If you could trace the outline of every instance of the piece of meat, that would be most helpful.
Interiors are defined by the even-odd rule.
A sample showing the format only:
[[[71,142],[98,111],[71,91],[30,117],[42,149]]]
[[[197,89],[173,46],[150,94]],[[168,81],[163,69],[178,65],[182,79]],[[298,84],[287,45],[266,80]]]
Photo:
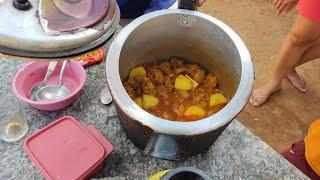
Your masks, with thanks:
[[[147,76],[151,79],[154,84],[159,85],[163,84],[164,82],[164,75],[162,71],[158,69],[154,68],[148,68],[147,71]]]
[[[182,103],[189,98],[190,98],[191,94],[187,91],[174,89],[174,90],[171,97],[174,99],[174,102],[181,103]]]
[[[205,71],[197,65],[193,65],[195,64],[191,65],[188,65],[186,66],[188,70],[187,71],[188,75],[193,79],[200,84],[201,83],[202,83],[205,78]]]
[[[172,66],[171,66],[170,62],[166,61],[162,63],[161,63],[159,67],[159,69],[166,75],[174,73],[173,72]]]
[[[163,99],[168,99],[169,94],[167,93],[171,92],[163,85],[159,85],[158,87],[157,85],[157,95]]]
[[[153,61],[145,63],[143,66],[145,69],[154,68],[155,68],[159,65],[158,64],[156,60],[153,60]]]
[[[180,99],[184,99],[182,100],[189,98],[190,97],[190,93],[188,91],[180,90],[176,89],[175,92],[179,98]]]
[[[145,77],[144,79],[143,77],[142,85],[142,89],[145,94],[151,95],[155,95],[156,93],[156,88],[152,81],[147,77]]]
[[[189,75],[192,75],[196,70],[201,69],[198,65],[194,64],[190,64],[186,65],[186,66],[188,70],[187,70]]]
[[[124,87],[126,91],[130,97],[130,98],[135,99],[135,95],[133,87],[129,84],[131,83],[126,82],[124,85]]]
[[[136,78],[132,78],[128,80],[125,84],[125,88],[127,87],[126,91],[128,88],[130,92],[132,90],[133,90],[133,94],[132,92],[128,93],[131,98],[130,94],[132,94],[133,99],[134,98],[143,96],[142,95],[142,86],[143,78],[141,77],[134,77]]]
[[[182,66],[179,67],[174,70],[174,73],[177,75],[184,73],[188,71],[188,68],[187,67],[182,65]]]
[[[192,78],[197,82],[199,83],[199,84],[203,82],[205,78],[205,71],[203,70],[198,70],[200,71],[196,71],[196,72]]]
[[[143,93],[142,90],[142,80],[144,79],[140,78],[133,78],[131,79],[126,82],[125,82],[124,86],[129,96],[133,99],[137,97],[141,97]]]
[[[214,89],[216,87],[217,83],[217,81],[216,76],[215,76],[212,74],[208,74],[203,82],[203,85],[208,88],[210,89]]]
[[[173,111],[179,116],[183,116],[186,109],[184,105],[183,104],[175,103],[173,106]]]
[[[197,92],[193,94],[192,101],[194,105],[197,105],[203,109],[206,109],[207,105],[208,107],[209,98],[210,100],[210,95],[206,93],[201,92]]]
[[[211,94],[206,93],[203,91],[199,90],[195,90],[193,93],[193,100],[194,102],[205,101],[209,101],[210,95]]]
[[[206,109],[208,107],[208,103],[204,101],[201,101],[195,104],[196,105],[202,108],[202,109]]]
[[[170,62],[173,69],[175,69],[183,65],[184,64],[183,61],[177,58],[172,58]]]
[[[175,75],[173,74],[168,74],[170,75],[165,75],[164,80],[164,84],[167,89],[167,91],[171,91],[173,89],[175,81]]]

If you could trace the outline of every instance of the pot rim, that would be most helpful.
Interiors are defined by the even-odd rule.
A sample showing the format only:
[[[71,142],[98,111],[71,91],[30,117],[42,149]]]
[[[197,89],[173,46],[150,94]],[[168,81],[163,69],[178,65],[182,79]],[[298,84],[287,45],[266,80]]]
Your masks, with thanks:
[[[254,71],[253,64],[251,60],[250,54],[244,43],[241,39],[231,28],[221,21],[213,17],[200,12],[180,9],[173,10],[161,10],[144,15],[134,20],[119,33],[110,46],[106,62],[106,70],[107,80],[113,96],[114,100],[120,109],[128,116],[133,119],[138,121],[144,125],[159,133],[174,135],[190,135],[201,134],[215,130],[223,126],[231,121],[239,114],[246,104],[253,88],[254,76]],[[200,120],[191,122],[179,122],[162,119],[151,114],[139,107],[129,96],[123,87],[119,72],[119,61],[123,45],[127,39],[135,29],[147,21],[153,18],[164,15],[169,15],[171,14],[180,14],[196,16],[205,19],[221,28],[226,33],[236,46],[241,59],[242,73],[240,82],[237,91],[228,104],[216,114]]]

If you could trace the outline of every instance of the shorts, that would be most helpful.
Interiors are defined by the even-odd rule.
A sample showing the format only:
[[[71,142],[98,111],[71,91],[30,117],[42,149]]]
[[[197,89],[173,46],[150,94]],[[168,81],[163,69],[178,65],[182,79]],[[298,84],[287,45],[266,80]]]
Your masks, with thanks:
[[[320,0],[299,0],[299,2],[297,6],[297,11],[298,9],[299,14],[308,19],[314,22],[319,23],[320,23]]]

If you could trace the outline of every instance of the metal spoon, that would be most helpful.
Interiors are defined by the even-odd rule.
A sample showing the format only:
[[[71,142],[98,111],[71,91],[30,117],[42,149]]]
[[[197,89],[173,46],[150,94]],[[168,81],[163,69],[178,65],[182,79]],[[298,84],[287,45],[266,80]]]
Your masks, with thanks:
[[[107,84],[106,86],[102,91],[100,94],[100,100],[102,104],[107,105],[111,104],[113,100],[112,96],[110,92],[110,90]]]
[[[57,85],[48,85],[39,90],[36,94],[36,97],[38,101],[48,102],[58,100],[63,98],[69,95],[70,94],[70,90],[64,86],[63,85],[63,77],[66,66],[69,60],[65,60],[63,63],[58,80]]]
[[[35,84],[32,88],[32,89],[29,94],[29,99],[34,100],[36,100],[36,94],[39,90],[40,89],[46,86],[47,84],[47,82],[55,68],[57,64],[57,61],[51,61],[49,64],[46,74],[42,82]]]

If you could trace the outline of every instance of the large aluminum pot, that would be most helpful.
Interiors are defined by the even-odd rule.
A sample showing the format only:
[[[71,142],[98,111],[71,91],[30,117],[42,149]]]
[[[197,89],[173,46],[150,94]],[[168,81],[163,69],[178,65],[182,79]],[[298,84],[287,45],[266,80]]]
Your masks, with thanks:
[[[151,13],[143,16],[135,20],[123,29],[118,35],[111,45],[106,63],[106,70],[107,78],[114,100],[119,118],[128,138],[139,148],[149,155],[163,159],[176,160],[187,158],[207,150],[214,142],[226,127],[238,114],[243,108],[248,100],[253,87],[254,77],[254,70],[250,55],[245,45],[238,35],[229,27],[218,19],[196,11],[178,9],[176,10],[164,10]],[[130,99],[122,84],[127,79],[130,69],[138,65],[157,59],[168,59],[173,56],[181,58],[189,62],[198,64],[203,67],[208,71],[216,74],[218,78],[221,89],[230,98],[230,102],[220,111],[214,115],[198,121],[190,122],[178,122],[166,120],[152,115],[141,108]]]

